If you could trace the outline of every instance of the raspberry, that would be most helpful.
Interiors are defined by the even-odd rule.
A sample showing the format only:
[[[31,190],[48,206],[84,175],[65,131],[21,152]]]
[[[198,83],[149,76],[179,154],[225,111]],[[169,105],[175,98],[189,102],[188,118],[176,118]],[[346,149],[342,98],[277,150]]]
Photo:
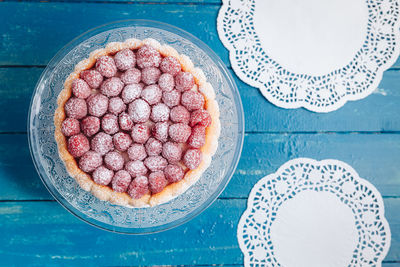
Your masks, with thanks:
[[[92,177],[95,183],[102,185],[108,185],[111,181],[114,175],[114,171],[110,170],[103,166],[100,166],[93,172]]]
[[[101,94],[96,94],[91,96],[90,96],[87,101],[88,109],[89,114],[90,114],[94,116],[99,117],[103,116],[106,112],[108,108],[108,103],[109,101],[107,97]]]
[[[144,45],[138,50],[137,55],[137,64],[140,68],[153,67],[158,67],[161,61],[161,56],[159,52],[154,48],[148,45]]]
[[[191,135],[188,140],[188,145],[195,148],[200,148],[205,144],[206,130],[204,126],[198,125],[194,127],[193,126]]]
[[[161,62],[160,67],[161,71],[165,73],[168,73],[174,76],[180,72],[181,70],[181,66],[179,62],[176,58],[169,56],[170,57],[165,57]]]
[[[154,138],[149,138],[149,139],[146,143],[145,147],[146,149],[147,155],[152,156],[156,156],[160,154],[163,148],[163,147],[162,143],[158,140]]]
[[[145,87],[141,93],[141,97],[145,100],[151,105],[152,105],[156,104],[160,102],[162,97],[162,92],[158,85],[153,84],[146,87]]]
[[[212,120],[210,115],[206,110],[200,109],[202,110],[197,110],[193,112],[192,112],[190,120],[190,126],[194,127],[197,123],[198,124],[202,126],[207,127],[211,124]]]
[[[120,97],[114,97],[109,100],[108,110],[109,112],[114,114],[117,115],[124,111],[126,108],[126,106],[123,101]]]
[[[143,88],[140,84],[130,84],[126,86],[125,87],[122,92],[121,96],[123,100],[126,104],[130,103],[140,96]]]
[[[104,158],[104,160],[106,167],[114,171],[117,171],[122,169],[124,165],[124,159],[122,155],[118,152],[114,151],[107,153]]]
[[[167,73],[165,73],[161,75],[158,80],[158,84],[162,91],[163,90],[164,92],[168,92],[172,91],[175,85],[174,78],[171,74]]]
[[[160,156],[149,156],[151,157],[147,157],[144,161],[145,166],[152,171],[159,171],[164,169],[167,165],[167,160]]]
[[[129,159],[134,160],[132,161],[138,160],[142,161],[143,160],[147,157],[146,150],[145,152],[145,147],[141,144],[134,144],[128,149],[127,153],[128,152]]]
[[[107,78],[114,77],[117,71],[117,68],[114,61],[112,57],[108,56],[103,56],[98,59],[95,66],[97,71],[102,75]]]
[[[96,70],[93,69],[89,70],[85,70],[80,73],[80,77],[92,88],[96,89],[100,86],[103,81],[103,76]]]
[[[191,127],[185,124],[181,123],[178,123],[170,125],[169,130],[169,135],[173,141],[180,143],[185,143],[189,137],[191,133]]]
[[[167,105],[167,106],[171,108],[175,106],[179,105],[181,97],[181,93],[176,90],[172,90],[171,92],[163,92],[162,99],[163,103]]]
[[[100,88],[101,93],[109,97],[113,97],[119,95],[123,88],[124,88],[124,84],[119,77],[111,77],[103,82]]]
[[[101,122],[101,126],[105,133],[112,135],[113,134],[117,133],[119,130],[118,121],[118,117],[115,115],[111,114],[107,114],[102,118]]]
[[[64,135],[68,137],[74,135],[76,135],[80,133],[80,124],[78,120],[71,118],[66,118],[62,123],[61,130]]]
[[[158,122],[167,121],[169,117],[170,111],[170,109],[166,105],[162,103],[158,103],[152,107],[151,115],[150,117],[153,122]]]
[[[136,124],[133,128],[131,134],[132,140],[137,143],[144,144],[149,139],[150,135],[150,127],[144,124]]]
[[[96,117],[92,116],[88,116],[81,121],[81,127],[83,132],[86,136],[90,137],[97,133],[100,129],[100,119]]]
[[[201,151],[198,149],[191,149],[187,150],[183,157],[183,162],[186,167],[190,169],[195,169],[199,166],[201,161],[202,155]]]
[[[149,104],[145,101],[141,99],[137,99],[128,105],[128,112],[132,119],[135,123],[140,123],[147,122],[150,116],[151,109],[150,108]]]
[[[177,143],[171,142],[167,142],[163,145],[162,150],[162,155],[166,160],[167,158],[168,162],[172,163],[180,161],[182,156],[182,150],[181,146]]]
[[[129,186],[132,180],[130,174],[126,171],[125,170],[121,170],[117,172],[116,172],[112,180],[112,189],[117,192],[123,193],[124,191],[125,193]]]
[[[91,141],[91,149],[97,152],[102,156],[106,154],[110,151],[114,149],[113,141],[111,136],[103,132],[99,132]]]
[[[168,183],[168,182],[165,178],[164,173],[161,171],[157,171],[159,172],[152,172],[149,176],[148,180],[149,184],[149,188],[152,193],[155,194],[160,192],[163,191],[163,190]]]
[[[125,151],[131,146],[132,142],[132,140],[129,134],[121,132],[117,133],[113,136],[113,143],[116,149],[120,151]]]
[[[134,199],[139,199],[144,195],[148,193],[149,193],[148,185],[148,181],[147,177],[143,176],[138,176],[133,180],[129,186],[127,193]]]
[[[90,150],[89,140],[83,134],[79,134],[73,136],[68,139],[68,150],[73,157],[80,157]]]
[[[72,91],[75,96],[79,98],[85,99],[91,95],[91,90],[88,84],[82,79],[76,79],[72,82],[71,89]]]
[[[71,97],[66,103],[64,107],[67,117],[73,118],[78,120],[81,119],[87,115],[87,106],[85,100],[79,98]]]
[[[101,155],[99,153],[92,151],[88,151],[80,158],[79,163],[79,168],[83,171],[88,173],[93,171],[97,168],[102,165],[103,160]]]
[[[133,177],[144,175],[147,173],[147,169],[143,162],[144,161],[137,160],[135,161],[131,161],[127,162],[125,166],[125,170],[129,172],[129,174]]]
[[[159,122],[155,124],[152,129],[152,133],[155,138],[162,142],[166,142],[168,138],[168,130],[169,126],[168,122]]]
[[[119,124],[121,129],[126,131],[130,131],[132,129],[134,124],[132,118],[126,113],[121,113],[119,116]]]
[[[164,174],[166,178],[170,183],[174,183],[179,181],[183,179],[184,175],[184,171],[183,171],[182,167],[181,167],[177,165],[171,164],[164,169]]]
[[[179,106],[175,106],[175,107],[171,109],[170,118],[173,122],[178,123],[183,123],[188,124],[188,123],[190,119],[190,114],[188,110],[184,107],[180,105]]]
[[[187,91],[182,94],[181,102],[183,106],[184,106],[190,111],[201,109],[205,106],[204,105],[205,101],[203,96],[201,93],[193,91]]]
[[[114,58],[115,64],[118,69],[122,71],[124,71],[135,66],[136,61],[136,57],[134,53],[134,52],[129,49],[123,49],[115,54]]]
[[[189,72],[181,72],[177,74],[175,78],[175,87],[177,91],[183,92],[192,89],[194,85],[195,84],[193,75]]]
[[[142,70],[142,74],[141,79],[145,84],[149,85],[157,83],[158,80],[161,74],[161,72],[158,68],[154,67],[147,67]]]
[[[139,69],[135,68],[133,68],[126,70],[121,76],[121,81],[128,85],[129,84],[137,84],[140,82],[141,78],[141,72]]]

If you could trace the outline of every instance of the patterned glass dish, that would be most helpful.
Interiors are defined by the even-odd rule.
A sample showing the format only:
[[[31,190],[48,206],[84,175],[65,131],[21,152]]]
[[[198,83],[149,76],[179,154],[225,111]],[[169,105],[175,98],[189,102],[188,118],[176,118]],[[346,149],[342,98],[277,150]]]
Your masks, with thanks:
[[[44,184],[57,201],[70,212],[87,223],[109,231],[131,234],[140,234],[157,232],[169,229],[189,221],[208,207],[221,193],[231,178],[237,165],[241,153],[244,135],[244,119],[243,110],[239,93],[233,79],[220,59],[207,45],[192,35],[173,26],[153,21],[137,20],[129,20],[109,24],[95,28],[81,35],[62,48],[50,62],[39,79],[32,98],[28,120],[29,144],[32,157],[36,168]],[[72,177],[68,174],[62,161],[59,157],[57,146],[54,136],[53,114],[56,108],[56,100],[66,78],[73,70],[75,65],[88,56],[91,51],[104,47],[107,43],[115,41],[120,42],[130,38],[142,39],[153,38],[163,44],[167,44],[173,47],[180,53],[189,56],[195,65],[203,70],[208,80],[213,86],[216,92],[216,99],[220,107],[221,135],[219,139],[219,146],[210,166],[203,174],[199,181],[182,194],[167,203],[155,207],[145,208],[127,208],[99,200],[90,193],[82,190]]]

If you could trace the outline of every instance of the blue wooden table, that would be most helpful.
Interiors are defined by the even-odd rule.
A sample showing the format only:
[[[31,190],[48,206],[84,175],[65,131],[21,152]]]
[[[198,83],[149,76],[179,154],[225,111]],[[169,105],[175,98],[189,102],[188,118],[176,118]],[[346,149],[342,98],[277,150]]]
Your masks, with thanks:
[[[30,98],[36,82],[46,65],[59,49],[73,38],[91,28],[111,21],[137,18],[158,20],[175,25],[195,35],[211,47],[221,58],[233,74],[228,57],[228,53],[219,40],[216,29],[216,17],[221,4],[219,0],[136,0],[74,1],[50,1],[45,2],[35,1],[24,2],[0,1],[0,225],[0,265],[26,264],[31,265],[81,265],[85,264],[114,266],[129,265],[195,265],[199,266],[220,265],[242,265],[243,258],[236,239],[236,229],[240,216],[245,209],[247,197],[253,185],[262,177],[276,171],[279,166],[291,159],[298,157],[308,157],[320,160],[328,158],[339,159],[353,166],[361,176],[374,184],[383,196],[388,221],[392,231],[392,242],[390,250],[384,262],[384,266],[400,266],[400,60],[384,74],[378,90],[363,100],[348,103],[340,110],[326,114],[318,114],[303,110],[287,110],[276,107],[263,98],[258,90],[247,85],[236,78],[244,106],[246,121],[246,134],[242,156],[236,172],[227,188],[213,205],[195,219],[177,228],[161,233],[143,236],[130,236],[115,234],[97,229],[82,222],[62,208],[47,192],[34,169],[30,156],[27,142],[26,121]]]

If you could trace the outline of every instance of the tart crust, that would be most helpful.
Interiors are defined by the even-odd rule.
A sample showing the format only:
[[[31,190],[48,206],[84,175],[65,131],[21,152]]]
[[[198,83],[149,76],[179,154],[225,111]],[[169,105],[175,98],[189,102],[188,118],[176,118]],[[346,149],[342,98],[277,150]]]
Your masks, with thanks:
[[[220,116],[219,108],[212,85],[206,81],[206,77],[201,69],[195,68],[190,58],[185,55],[180,54],[173,48],[167,45],[162,45],[157,41],[153,39],[137,40],[139,39],[128,39],[124,42],[111,42],[103,49],[99,49],[92,52],[88,58],[81,61],[76,65],[74,70],[65,81],[63,90],[60,93],[57,100],[57,108],[54,115],[55,137],[58,147],[60,157],[63,161],[69,174],[75,179],[82,189],[89,191],[95,196],[101,200],[128,207],[142,207],[155,206],[169,201],[186,191],[190,186],[197,182],[205,170],[209,167],[212,157],[215,153],[218,147],[218,140],[221,128],[219,116]],[[198,168],[188,171],[181,181],[167,185],[162,192],[153,195],[147,194],[139,199],[134,199],[126,193],[122,193],[116,192],[107,186],[96,184],[89,175],[81,170],[73,156],[67,151],[67,140],[61,131],[61,126],[66,116],[64,109],[64,105],[71,96],[72,92],[71,87],[72,81],[80,76],[81,71],[88,69],[94,66],[97,59],[103,55],[114,54],[119,51],[126,48],[133,49],[137,49],[146,44],[150,45],[156,49],[165,57],[172,56],[178,59],[184,71],[192,73],[199,91],[202,93],[205,99],[205,108],[209,113],[212,119],[212,124],[206,128],[206,138],[204,146],[199,149],[202,151],[202,160]]]

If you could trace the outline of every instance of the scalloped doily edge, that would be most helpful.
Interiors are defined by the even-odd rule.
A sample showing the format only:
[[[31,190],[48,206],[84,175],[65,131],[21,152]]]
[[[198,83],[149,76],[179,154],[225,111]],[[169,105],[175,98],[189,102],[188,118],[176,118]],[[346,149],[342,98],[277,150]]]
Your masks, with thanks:
[[[224,46],[228,51],[232,69],[241,80],[253,87],[258,88],[264,97],[273,104],[281,108],[290,109],[304,108],[310,111],[320,113],[328,113],[339,109],[347,103],[347,102],[360,100],[365,98],[378,88],[383,76],[383,73],[391,67],[397,60],[400,54],[400,17],[393,27],[394,31],[395,38],[398,45],[394,47],[393,56],[377,70],[376,77],[371,85],[363,92],[355,95],[347,94],[340,98],[340,99],[335,105],[331,105],[322,109],[316,106],[303,102],[294,104],[291,106],[285,105],[283,101],[278,101],[267,92],[265,87],[257,82],[247,77],[239,68],[234,58],[234,52],[235,50],[228,41],[223,33],[222,19],[228,8],[230,0],[222,0],[222,4],[217,16],[217,31],[219,38]]]
[[[254,185],[248,197],[247,205],[245,210],[240,218],[237,228],[237,238],[239,246],[244,256],[244,266],[250,266],[248,256],[245,252],[248,250],[244,245],[244,241],[241,234],[241,230],[242,230],[245,222],[245,218],[249,216],[257,191],[257,189],[267,181],[272,179],[289,167],[298,163],[308,163],[314,165],[339,165],[343,166],[346,170],[352,174],[356,180],[365,185],[372,190],[378,192],[376,196],[379,206],[383,208],[379,210],[379,214],[381,217],[381,221],[387,231],[387,241],[380,257],[378,257],[380,264],[384,260],[390,248],[391,240],[391,233],[390,226],[385,216],[385,211],[383,199],[380,193],[374,185],[365,179],[360,177],[354,168],[348,164],[342,161],[334,159],[317,160],[309,158],[297,158],[288,161],[279,167],[277,171],[262,178]]]

